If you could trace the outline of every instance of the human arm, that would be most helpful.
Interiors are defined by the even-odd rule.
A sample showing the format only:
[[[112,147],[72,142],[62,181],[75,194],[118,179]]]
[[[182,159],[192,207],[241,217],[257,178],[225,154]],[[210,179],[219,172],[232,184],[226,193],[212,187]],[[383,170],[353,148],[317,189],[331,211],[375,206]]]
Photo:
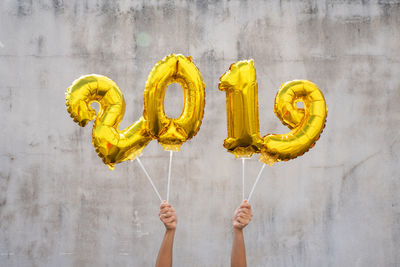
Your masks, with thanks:
[[[231,267],[247,267],[246,260],[246,253],[244,240],[243,229],[248,225],[251,220],[252,216],[252,212],[250,203],[245,199],[241,204],[235,211],[233,219],[233,241],[231,257]]]
[[[177,218],[176,213],[174,209],[170,204],[165,201],[164,200],[160,207],[159,215],[160,219],[164,224],[165,228],[165,232],[164,236],[158,255],[156,263],[156,267],[172,267],[173,250],[173,246],[174,238],[177,222]]]

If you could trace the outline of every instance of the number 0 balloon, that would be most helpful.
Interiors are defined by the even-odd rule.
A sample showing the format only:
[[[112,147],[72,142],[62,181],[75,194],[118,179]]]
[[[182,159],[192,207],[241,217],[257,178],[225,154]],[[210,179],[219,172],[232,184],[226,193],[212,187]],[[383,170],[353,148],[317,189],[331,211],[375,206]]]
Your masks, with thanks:
[[[205,97],[204,87],[205,87],[201,74],[197,67],[192,63],[192,59],[180,55],[178,56],[170,56],[161,61],[156,64],[148,77],[144,94],[144,117],[146,120],[148,129],[151,135],[158,139],[159,143],[167,150],[179,151],[180,146],[189,139],[196,135],[199,130],[204,113]],[[171,83],[178,83],[183,87],[184,103],[182,112],[179,118],[175,119],[168,118],[165,114],[164,109],[164,99],[167,88]]]
[[[147,80],[144,95],[144,109],[143,116],[130,126],[123,130],[119,130],[118,127],[125,113],[125,102],[123,94],[115,82],[104,76],[94,74],[80,77],[66,90],[66,103],[67,109],[74,121],[83,127],[90,121],[95,119],[92,132],[92,141],[97,153],[106,165],[113,169],[115,164],[130,159],[135,159],[152,139],[157,139],[165,150],[171,150],[178,151],[181,145],[189,139],[196,135],[200,127],[204,112],[205,99],[204,83],[200,72],[189,57],[173,54],[156,63]],[[175,82],[182,86],[184,94],[184,103],[181,115],[176,119],[168,118],[164,112],[164,98],[168,85]],[[98,114],[89,105],[93,102],[98,102],[100,107]]]
[[[316,85],[309,81],[303,80],[292,81],[283,83],[276,96],[274,109],[275,113],[284,125],[286,125],[292,130],[289,133],[280,135],[276,134],[269,134],[261,139],[259,129],[258,104],[258,88],[256,78],[256,73],[253,60],[246,60],[237,62],[231,65],[229,70],[221,76],[220,80],[219,89],[226,92],[227,127],[228,131],[228,136],[224,142],[224,147],[237,157],[249,157],[254,153],[261,153],[260,160],[268,165],[272,165],[277,161],[293,159],[305,153],[315,144],[324,128],[328,111],[323,94]],[[304,109],[297,107],[297,102],[304,102]]]

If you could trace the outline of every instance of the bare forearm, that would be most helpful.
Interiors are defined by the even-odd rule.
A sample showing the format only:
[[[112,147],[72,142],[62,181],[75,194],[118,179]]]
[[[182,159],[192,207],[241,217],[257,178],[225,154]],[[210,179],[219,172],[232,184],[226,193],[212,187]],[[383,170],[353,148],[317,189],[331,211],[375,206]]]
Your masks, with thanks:
[[[156,267],[172,267],[173,249],[173,244],[174,240],[175,230],[166,230],[166,231],[164,235],[163,241],[160,248],[159,253],[157,258]]]
[[[231,267],[246,267],[246,255],[244,239],[243,233],[242,229],[238,229],[234,228],[234,232],[232,249],[231,260]]]

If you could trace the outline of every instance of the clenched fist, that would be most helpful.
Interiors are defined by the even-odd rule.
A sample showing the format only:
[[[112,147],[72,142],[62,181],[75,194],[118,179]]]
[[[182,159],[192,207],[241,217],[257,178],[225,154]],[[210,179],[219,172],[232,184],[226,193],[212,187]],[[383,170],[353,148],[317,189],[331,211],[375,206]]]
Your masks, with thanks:
[[[252,217],[252,212],[250,202],[249,204],[247,200],[244,200],[241,204],[235,211],[233,218],[233,227],[240,230],[247,226],[250,222]]]
[[[166,229],[167,230],[175,230],[176,228],[177,222],[177,218],[176,213],[174,209],[169,203],[164,200],[160,206],[160,210],[159,215],[161,221],[163,222]]]

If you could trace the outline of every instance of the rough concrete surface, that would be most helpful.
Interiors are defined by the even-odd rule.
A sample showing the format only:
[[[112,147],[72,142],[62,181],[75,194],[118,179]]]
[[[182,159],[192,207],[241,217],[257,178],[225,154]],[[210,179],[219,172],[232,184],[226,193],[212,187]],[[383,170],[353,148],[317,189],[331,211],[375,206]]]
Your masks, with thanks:
[[[253,58],[257,69],[261,134],[288,132],[273,113],[273,99],[281,83],[295,79],[308,79],[317,84],[325,95],[329,109],[327,125],[315,147],[297,159],[267,167],[251,201],[255,216],[245,231],[248,266],[349,266],[400,266],[400,171],[398,165],[400,156],[400,0],[254,1],[206,1],[2,0],[0,7],[0,266],[153,266],[164,231],[158,216],[159,202],[137,162],[123,162],[111,172],[98,158],[91,143],[91,124],[81,129],[66,113],[64,91],[80,75],[94,73],[107,75],[119,85],[125,96],[127,108],[121,129],[136,121],[142,113],[145,81],[154,64],[170,53],[190,55],[202,73],[206,86],[206,107],[202,126],[197,136],[182,146],[182,151],[174,155],[170,201],[176,208],[179,219],[174,252],[174,266],[228,266],[232,239],[231,218],[234,210],[241,200],[241,162],[225,151],[222,144],[226,134],[225,93],[217,90],[218,78],[237,60]],[[153,140],[145,149],[141,159],[165,198],[169,154]],[[166,113],[177,116],[182,106],[182,92],[177,86],[169,88],[166,99]],[[250,189],[261,164],[256,156],[246,164],[246,193]]]

